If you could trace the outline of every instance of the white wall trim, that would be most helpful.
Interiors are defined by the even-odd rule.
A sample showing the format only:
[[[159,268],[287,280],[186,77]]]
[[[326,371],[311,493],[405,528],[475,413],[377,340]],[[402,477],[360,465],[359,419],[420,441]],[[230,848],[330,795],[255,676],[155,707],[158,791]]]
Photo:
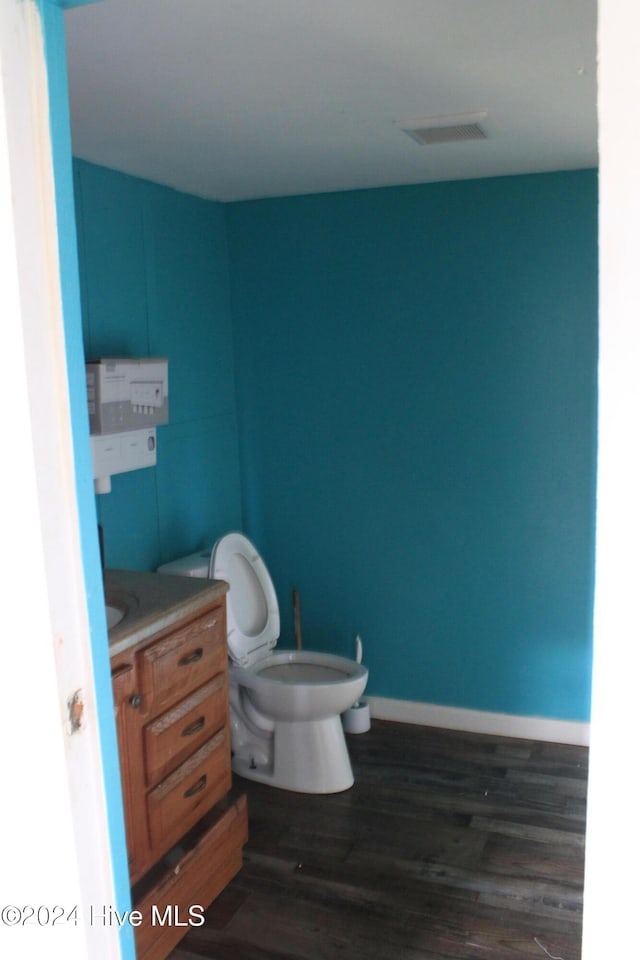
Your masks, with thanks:
[[[484,734],[588,746],[590,737],[590,723],[479,711],[421,702],[399,700],[375,696],[366,698],[373,718]]]

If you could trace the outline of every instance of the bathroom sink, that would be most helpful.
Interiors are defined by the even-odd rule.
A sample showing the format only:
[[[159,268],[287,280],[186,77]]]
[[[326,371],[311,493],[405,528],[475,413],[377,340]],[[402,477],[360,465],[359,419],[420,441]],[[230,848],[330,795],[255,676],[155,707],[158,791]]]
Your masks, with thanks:
[[[106,611],[107,625],[108,630],[110,630],[118,624],[123,619],[127,612],[126,608],[124,609],[121,608],[112,604],[107,603],[105,606]]]
[[[132,610],[136,610],[139,604],[138,598],[129,592],[117,587],[115,588],[110,585],[105,589],[105,609],[108,631],[110,631],[120,623]]]
[[[124,590],[120,587],[107,584],[104,594],[104,610],[107,617],[107,631],[111,631],[131,613],[137,611],[140,604],[140,598],[126,590]]]

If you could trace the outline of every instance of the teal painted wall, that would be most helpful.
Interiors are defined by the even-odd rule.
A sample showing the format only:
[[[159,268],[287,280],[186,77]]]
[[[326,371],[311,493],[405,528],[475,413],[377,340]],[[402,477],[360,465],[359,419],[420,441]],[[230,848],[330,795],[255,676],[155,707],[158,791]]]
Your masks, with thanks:
[[[501,712],[586,721],[589,715],[594,517],[597,320],[596,175],[592,170],[229,204],[224,207],[79,161],[75,167],[86,354],[168,355],[170,368],[170,426],[158,429],[158,467],[113,478],[113,493],[97,498],[109,565],[146,569],[209,544],[226,530],[242,528],[256,541],[274,577],[282,609],[282,645],[292,645],[291,589],[301,590],[304,645],[351,654],[356,631],[364,638],[371,694]]]
[[[507,713],[586,721],[589,715],[594,519],[597,316],[596,173],[591,171],[505,178],[240,203],[227,206],[245,522],[272,573],[280,599],[284,644],[292,640],[291,589],[300,589],[304,645],[350,653],[356,631],[363,635],[371,694]]]
[[[102,356],[168,356],[170,424],[157,429],[157,467],[112,477],[112,493],[97,497],[98,512],[104,531],[106,564],[131,569],[154,569],[161,563],[211,544],[221,531],[241,526],[241,504],[226,231],[222,206],[81,161],[74,162],[82,294],[84,342],[87,359]]]

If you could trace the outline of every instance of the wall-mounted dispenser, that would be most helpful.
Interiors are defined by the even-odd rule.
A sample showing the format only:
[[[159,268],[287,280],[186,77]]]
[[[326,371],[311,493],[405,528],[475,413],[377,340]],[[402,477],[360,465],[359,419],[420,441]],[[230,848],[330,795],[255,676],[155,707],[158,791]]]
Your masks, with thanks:
[[[95,493],[110,493],[112,475],[156,465],[156,426],[168,423],[168,361],[164,358],[117,359],[109,358],[86,363],[86,375]]]
[[[103,359],[86,363],[86,375],[91,435],[110,434],[156,426],[168,423],[168,361],[164,358],[143,358],[139,359]]]

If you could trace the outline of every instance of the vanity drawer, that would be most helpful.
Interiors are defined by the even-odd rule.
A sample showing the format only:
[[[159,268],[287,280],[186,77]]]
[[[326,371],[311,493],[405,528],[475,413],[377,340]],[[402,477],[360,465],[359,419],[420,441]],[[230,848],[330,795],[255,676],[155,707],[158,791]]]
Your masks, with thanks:
[[[226,726],[207,742],[199,750],[149,793],[147,797],[147,806],[150,840],[152,849],[167,850],[213,805],[221,799],[231,786],[230,752],[228,730]]]
[[[164,639],[158,640],[141,652],[142,683],[145,696],[145,712],[155,715],[161,710],[167,709],[217,674],[226,670],[227,662],[225,607],[221,605],[204,616],[193,621]]]
[[[222,672],[144,728],[146,782],[150,785],[157,782],[225,726],[228,722],[228,697],[226,672]]]
[[[142,924],[135,927],[136,956],[141,960],[163,960],[188,930],[189,908],[195,905],[208,905],[220,893],[242,866],[242,848],[247,840],[247,812],[246,799],[244,795],[231,802],[225,801],[205,816],[180,844],[181,856],[168,858],[165,864],[160,864],[133,893],[133,906],[142,914]],[[182,925],[153,923],[155,918],[165,916],[167,909],[172,917],[177,912]],[[199,913],[194,918],[194,924],[199,924]]]

